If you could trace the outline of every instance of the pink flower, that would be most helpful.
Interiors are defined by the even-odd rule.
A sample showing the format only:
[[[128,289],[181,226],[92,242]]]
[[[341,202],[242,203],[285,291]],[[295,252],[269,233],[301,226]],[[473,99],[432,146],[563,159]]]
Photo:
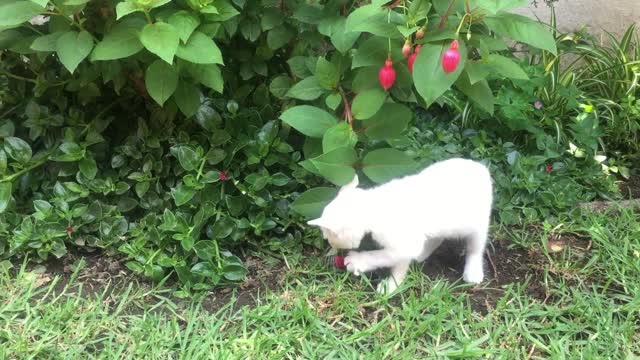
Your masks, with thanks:
[[[535,109],[539,110],[543,109],[543,105],[540,101],[536,101],[534,104]]]
[[[66,228],[66,233],[70,235],[74,230],[73,227],[70,226]]]
[[[223,171],[221,172],[220,172],[219,176],[219,180],[221,181],[225,181],[229,179],[229,175],[225,172]]]
[[[552,169],[551,165],[547,164],[546,167],[546,172],[547,174],[551,174],[552,173]]]

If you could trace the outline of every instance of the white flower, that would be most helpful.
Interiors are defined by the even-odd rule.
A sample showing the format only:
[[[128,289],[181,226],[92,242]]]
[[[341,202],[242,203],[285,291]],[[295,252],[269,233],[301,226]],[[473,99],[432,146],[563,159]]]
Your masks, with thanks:
[[[43,25],[49,21],[49,17],[47,16],[42,15],[38,15],[34,17],[28,22],[33,25]]]

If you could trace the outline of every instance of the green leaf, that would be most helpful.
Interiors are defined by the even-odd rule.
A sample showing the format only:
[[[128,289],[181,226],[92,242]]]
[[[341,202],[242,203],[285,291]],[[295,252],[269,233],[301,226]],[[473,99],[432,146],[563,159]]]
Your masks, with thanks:
[[[239,265],[227,265],[222,269],[224,278],[230,281],[237,282],[243,281],[246,277],[247,271],[246,269]]]
[[[245,39],[251,42],[255,42],[261,34],[261,28],[259,22],[248,18],[242,22],[240,26],[240,30],[242,34]]]
[[[178,187],[171,189],[171,195],[175,202],[176,206],[181,206],[189,202],[193,197],[196,193],[196,191],[192,189],[188,188],[181,183]]]
[[[3,213],[7,208],[11,200],[12,184],[11,182],[3,182],[5,183],[0,183],[0,213]]]
[[[296,200],[289,205],[289,208],[308,219],[314,219],[320,217],[324,208],[329,202],[335,198],[338,190],[336,188],[322,187],[318,187],[309,190],[300,195]]]
[[[193,248],[196,254],[199,258],[203,260],[208,261],[214,258],[216,253],[215,249],[214,240],[202,240],[197,242],[196,242]]]
[[[349,124],[345,122],[341,122],[326,131],[323,137],[322,144],[324,154],[341,147],[345,147],[354,148],[358,140],[358,138]]]
[[[515,79],[523,80],[527,80],[530,78],[528,76],[517,63],[510,59],[506,57],[500,55],[494,54],[490,54],[488,57],[487,62],[492,68],[496,72],[501,75],[508,78]]]
[[[557,53],[556,42],[550,29],[541,23],[520,15],[507,13],[495,16],[489,16],[485,18],[486,25],[493,31],[499,35],[508,37],[512,39],[550,52],[555,55]]]
[[[86,178],[90,179],[94,179],[97,173],[97,167],[96,162],[94,159],[90,158],[83,158],[79,163],[79,167],[80,171]]]
[[[287,109],[285,112],[280,115],[280,119],[306,136],[312,137],[321,138],[328,129],[337,124],[338,120],[331,114],[319,108],[307,105],[302,105]]]
[[[463,41],[459,43],[460,62],[456,70],[452,73],[446,74],[442,67],[442,57],[450,45],[449,41],[442,44],[424,44],[414,64],[413,79],[417,90],[428,106],[435,102],[445,91],[447,91],[458,78],[463,70],[467,56],[467,51]]]
[[[16,137],[5,137],[4,140],[4,149],[7,155],[11,158],[23,164],[27,163],[31,160],[32,156],[32,150],[30,146],[27,142],[20,138]]]
[[[53,206],[48,202],[44,200],[35,200],[33,201],[34,209],[38,214],[39,221],[40,220],[44,220],[51,214]]]
[[[380,37],[371,37],[359,45],[358,49],[353,59],[352,64],[353,69],[366,66],[375,66],[381,69],[384,65],[388,55],[388,39]],[[400,46],[393,46],[391,54],[393,61],[398,61],[403,58]]]
[[[142,181],[144,182],[140,182],[136,183],[135,188],[136,195],[140,198],[144,197],[144,196],[147,192],[149,190],[150,186],[151,185],[149,181]]]
[[[194,64],[189,64],[188,70],[191,75],[194,79],[207,87],[216,91],[222,95],[224,88],[224,83],[221,72],[218,66],[214,64],[206,64],[202,65]]]
[[[288,76],[284,75],[280,75],[273,79],[269,87],[270,92],[279,99],[283,99],[288,91],[291,87],[291,80]]]
[[[142,11],[142,9],[136,4],[132,1],[122,1],[117,4],[116,9],[116,20],[118,20],[123,17],[130,14],[135,12]]]
[[[224,217],[214,223],[211,234],[214,239],[223,239],[229,236],[237,226],[236,222],[230,217]]]
[[[340,53],[345,54],[354,47],[353,46],[360,36],[362,34],[359,32],[352,32],[346,30],[346,18],[340,18],[333,26],[333,31],[330,37],[331,38],[331,42],[334,46]]]
[[[478,6],[480,8],[488,11],[493,14],[494,14],[522,6],[529,4],[529,0],[476,0],[474,5]]]
[[[179,45],[176,55],[183,59],[196,64],[223,64],[222,55],[218,47],[213,40],[203,33],[196,30],[191,36],[186,44],[182,45]]]
[[[408,156],[404,153],[398,150],[389,148],[385,148],[369,152],[364,158],[362,163],[363,171],[368,178],[377,183],[384,183],[395,178],[410,174],[416,170],[417,164]]]
[[[426,0],[414,0],[409,7],[408,14],[408,23],[412,25],[416,24],[419,21],[426,18],[428,13],[431,8],[431,3]]]
[[[485,80],[491,73],[493,69],[491,65],[483,62],[468,61],[465,65],[465,71],[469,78],[470,84],[474,84],[481,80]]]
[[[335,111],[341,103],[342,99],[340,94],[336,92],[329,95],[325,98],[325,104],[326,104],[328,108]]]
[[[304,79],[297,83],[287,92],[286,96],[292,98],[309,101],[314,100],[324,94],[326,90],[321,86],[319,82],[315,76],[311,76]]]
[[[240,14],[227,0],[218,0],[214,2],[217,10],[218,10],[218,14],[208,14],[204,17],[210,22],[223,22],[228,20]]]
[[[364,127],[366,136],[373,140],[384,140],[397,138],[403,133],[413,116],[413,112],[406,106],[398,103],[385,103],[380,110],[371,118],[365,122]]]
[[[172,66],[160,60],[155,60],[147,69],[145,76],[145,84],[150,96],[161,106],[166,102],[176,90],[178,83],[178,75]]]
[[[323,177],[334,184],[340,186],[348,184],[353,178],[355,174],[355,171],[353,166],[357,160],[357,156],[354,149],[347,147],[340,147],[312,159],[311,162]]]
[[[104,37],[102,41],[97,44],[91,55],[91,61],[100,61],[120,59],[129,57],[139,52],[144,47],[140,41],[139,34],[144,25],[144,20],[136,18],[131,18],[116,24]]]
[[[188,171],[192,171],[196,169],[200,164],[201,160],[197,153],[190,146],[182,145],[177,148],[177,157],[180,164],[184,170]]]
[[[44,11],[43,7],[31,1],[13,1],[11,2],[0,5],[0,27],[14,27],[28,21],[39,14]]]
[[[184,10],[180,10],[175,13],[169,17],[168,22],[171,25],[176,29],[180,39],[184,42],[187,42],[194,31],[200,24],[200,18],[195,14]]]
[[[60,36],[56,42],[56,51],[59,58],[63,65],[72,73],[73,73],[82,60],[83,60],[90,54],[94,45],[92,35],[86,31],[76,32],[71,31]]]
[[[340,74],[337,67],[332,63],[328,61],[324,58],[320,57],[317,62],[314,76],[315,76],[321,86],[328,90],[335,89],[340,79]]]
[[[61,31],[41,36],[35,39],[31,45],[30,48],[37,51],[42,51],[51,52],[56,51],[58,38],[66,33]]]
[[[0,175],[4,175],[6,173],[7,167],[7,157],[6,152],[2,149],[0,149]]]
[[[200,106],[200,100],[201,94],[199,89],[194,85],[190,83],[181,80],[174,94],[173,95],[177,105],[180,110],[186,117],[190,117],[196,114]]]
[[[152,53],[156,55],[166,62],[171,64],[178,48],[179,42],[179,35],[175,28],[169,24],[161,22],[157,22],[153,24],[148,24],[145,26],[140,34],[140,40],[144,47]]]
[[[456,83],[456,87],[470,99],[477,104],[484,110],[493,115],[493,111],[495,100],[491,88],[486,80],[481,80],[472,85],[467,76],[461,76]]]
[[[278,26],[268,32],[267,37],[267,44],[271,50],[276,50],[287,44],[294,36],[294,31],[284,26]]]
[[[360,93],[354,98],[352,106],[352,113],[355,118],[361,120],[368,119],[379,111],[383,104],[387,96],[387,94],[381,87],[366,90]]]
[[[350,13],[347,19],[345,27],[347,32],[367,32],[375,35],[393,39],[397,39],[402,37],[396,26],[403,23],[403,18],[398,12],[390,12],[377,4],[368,4],[360,7]]]

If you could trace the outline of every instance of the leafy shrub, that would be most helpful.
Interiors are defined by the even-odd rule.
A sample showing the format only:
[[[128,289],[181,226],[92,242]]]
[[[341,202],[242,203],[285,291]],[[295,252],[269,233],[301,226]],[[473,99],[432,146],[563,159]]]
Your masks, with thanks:
[[[527,79],[527,75],[513,59],[505,41],[509,38],[540,48],[545,55],[557,52],[554,39],[544,25],[506,11],[527,1],[488,1],[424,0],[362,3],[338,0],[322,4],[293,1],[195,0],[178,1],[156,0],[97,1],[73,0],[35,1],[17,0],[0,4],[0,47],[4,49],[1,70],[3,78],[0,166],[0,245],[6,254],[64,255],[69,243],[89,249],[100,248],[125,254],[131,269],[157,280],[174,270],[186,288],[203,288],[243,278],[244,270],[238,257],[231,254],[257,238],[276,249],[283,242],[303,241],[290,208],[306,216],[315,216],[336,190],[322,185],[321,177],[338,186],[349,181],[358,168],[373,182],[381,182],[414,170],[417,164],[411,155],[388,145],[401,137],[413,118],[413,108],[445,103],[449,97],[471,100],[475,112],[492,115],[496,99],[489,81],[493,77]],[[386,60],[392,60],[386,81],[391,88],[384,92],[377,77]],[[403,44],[414,62],[412,74],[402,54]],[[451,61],[443,68],[443,54]]]

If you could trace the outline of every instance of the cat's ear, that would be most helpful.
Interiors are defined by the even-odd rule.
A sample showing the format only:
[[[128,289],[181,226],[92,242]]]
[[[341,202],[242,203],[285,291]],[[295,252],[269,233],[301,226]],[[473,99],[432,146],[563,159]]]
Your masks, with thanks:
[[[340,191],[355,189],[356,189],[359,184],[359,180],[357,174],[355,174],[353,180],[349,183],[341,187]]]

